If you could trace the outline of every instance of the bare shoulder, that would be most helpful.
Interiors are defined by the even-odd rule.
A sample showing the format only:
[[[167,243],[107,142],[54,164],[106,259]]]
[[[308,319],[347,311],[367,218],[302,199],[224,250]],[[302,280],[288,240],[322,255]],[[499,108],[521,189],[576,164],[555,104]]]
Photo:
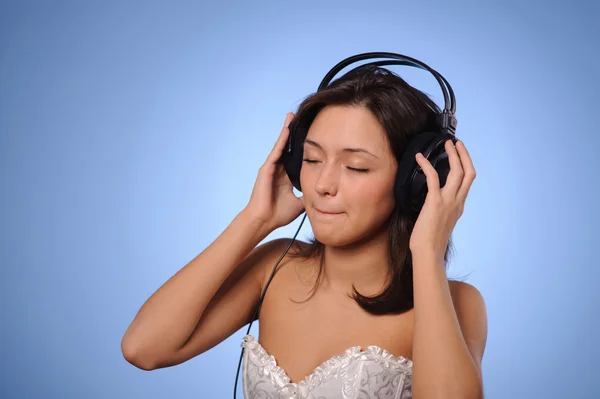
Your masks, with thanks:
[[[486,317],[486,307],[484,298],[481,292],[474,286],[468,283],[460,281],[450,280],[448,282],[454,306],[457,313],[467,314],[471,316],[479,318]]]
[[[474,286],[466,282],[454,280],[448,280],[448,282],[453,299],[459,299],[457,300],[466,299],[470,299],[480,301],[484,300],[483,296],[479,290]]]
[[[276,263],[278,263],[276,272],[289,265],[296,265],[302,261],[302,255],[309,245],[310,244],[297,239],[293,240],[292,238],[276,238],[262,245],[262,254],[256,254],[263,257],[261,275],[262,279],[261,292],[272,273]]]
[[[483,296],[477,288],[470,284],[465,282],[449,280],[449,287],[457,317],[466,343],[474,359],[479,367],[481,363],[487,340],[487,314],[485,301]]]

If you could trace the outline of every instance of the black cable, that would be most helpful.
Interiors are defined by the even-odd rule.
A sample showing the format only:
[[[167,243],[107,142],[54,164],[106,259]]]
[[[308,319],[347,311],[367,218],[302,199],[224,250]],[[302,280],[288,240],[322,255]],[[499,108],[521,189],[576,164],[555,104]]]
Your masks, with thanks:
[[[298,234],[307,216],[306,212],[304,212],[304,216],[297,230],[292,239],[285,250],[276,263],[273,269],[268,281],[264,288],[253,316],[251,319],[246,335],[248,335],[250,331],[253,322],[258,319],[263,300],[266,293],[268,287],[270,283],[273,278],[278,265],[290,249]],[[243,357],[244,351],[243,346],[242,349],[239,360],[236,374],[236,378],[234,384],[234,399],[236,399],[236,395],[237,387],[239,379],[239,374]]]

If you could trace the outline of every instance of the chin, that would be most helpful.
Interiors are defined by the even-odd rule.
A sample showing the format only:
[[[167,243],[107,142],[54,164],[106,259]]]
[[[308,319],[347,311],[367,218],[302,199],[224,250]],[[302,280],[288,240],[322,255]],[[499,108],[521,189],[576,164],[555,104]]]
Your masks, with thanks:
[[[328,223],[317,220],[310,220],[313,233],[315,238],[320,242],[325,245],[333,247],[344,247],[365,242],[372,238],[380,232],[382,228],[385,228],[385,223],[377,224],[371,224],[364,226],[351,226],[348,222],[340,224]]]
[[[351,241],[347,235],[347,231],[350,230],[347,226],[342,225],[342,226],[326,223],[320,220],[316,220],[309,218],[314,236],[318,241],[325,245],[332,246],[342,246],[347,244]]]
[[[342,237],[333,235],[320,235],[315,232],[314,235],[317,240],[324,245],[330,247],[344,247],[351,244],[355,241],[353,240]]]
[[[356,233],[355,229],[344,227],[342,228],[331,225],[325,225],[313,224],[312,228],[314,236],[318,241],[327,246],[336,247],[342,247],[350,245],[358,241],[361,237],[355,234],[351,234],[350,232]]]

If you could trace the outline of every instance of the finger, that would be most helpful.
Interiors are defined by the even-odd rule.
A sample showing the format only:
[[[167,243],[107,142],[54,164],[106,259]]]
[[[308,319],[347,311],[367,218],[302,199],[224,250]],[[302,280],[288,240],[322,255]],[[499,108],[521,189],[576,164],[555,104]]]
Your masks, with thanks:
[[[289,135],[289,124],[294,117],[294,113],[288,112],[285,119],[284,125],[277,140],[272,149],[267,159],[267,163],[276,163],[280,159]]]
[[[419,152],[416,156],[417,163],[418,163],[426,177],[427,181],[428,192],[438,195],[440,191],[439,177],[437,172],[428,160]]]
[[[456,145],[456,149],[460,156],[464,171],[464,177],[458,192],[458,196],[464,201],[471,187],[473,182],[476,177],[476,172],[472,160],[466,147],[462,141],[458,141]]]
[[[289,135],[289,129],[288,127],[291,120],[293,118],[291,113],[287,113],[284,123],[277,140],[274,144],[272,149],[267,158],[267,163],[276,163],[281,156],[284,147],[286,142]]]
[[[445,185],[444,186],[443,190],[449,192],[452,196],[456,196],[462,182],[464,174],[463,166],[461,162],[461,158],[458,153],[452,140],[447,140],[445,144],[445,149],[448,156],[450,167],[450,171]]]

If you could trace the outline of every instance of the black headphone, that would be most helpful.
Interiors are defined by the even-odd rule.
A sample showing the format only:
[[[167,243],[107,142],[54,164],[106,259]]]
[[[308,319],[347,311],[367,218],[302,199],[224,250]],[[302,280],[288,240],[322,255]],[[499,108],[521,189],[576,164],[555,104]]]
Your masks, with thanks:
[[[444,109],[442,110],[428,97],[417,90],[427,104],[437,115],[437,129],[418,133],[409,143],[399,163],[394,188],[394,195],[398,206],[408,214],[417,215],[424,203],[427,192],[426,178],[415,158],[416,154],[421,152],[437,171],[441,188],[445,185],[450,169],[448,158],[444,145],[447,140],[458,141],[455,135],[457,120],[455,116],[456,104],[454,93],[448,81],[440,74],[422,62],[410,57],[396,53],[384,52],[369,52],[355,55],[342,60],[327,73],[319,86],[317,92],[326,89],[332,79],[343,69],[349,65],[359,61],[377,58],[388,58],[388,60],[376,61],[361,65],[351,70],[346,74],[367,66],[400,65],[410,66],[426,70],[436,78],[442,90],[444,98]],[[303,155],[303,143],[308,132],[308,127],[300,127],[295,118],[289,125],[289,137],[280,161],[283,165],[290,180],[295,188],[301,192],[300,179],[300,173]],[[294,242],[307,216],[306,212],[293,238],[275,265],[261,296],[257,307],[246,334],[249,334],[253,322],[258,319],[258,315],[267,289],[273,277],[277,267]],[[244,348],[239,360],[234,389],[234,399],[236,398],[236,390]]]
[[[404,65],[416,67],[429,71],[439,83],[444,95],[445,106],[442,111],[426,95],[422,96],[430,108],[437,114],[438,130],[422,132],[416,135],[410,142],[399,163],[394,189],[394,193],[398,206],[406,212],[415,214],[419,212],[424,202],[427,192],[426,178],[415,159],[416,154],[420,152],[425,156],[438,172],[441,186],[445,184],[450,169],[444,143],[448,140],[457,141],[455,134],[457,123],[455,115],[456,105],[453,90],[445,78],[427,65],[415,59],[400,54],[383,52],[372,52],[352,56],[342,61],[329,71],[319,86],[318,91],[324,90],[336,74],[347,66],[358,61],[375,58],[390,58],[390,60],[378,61],[365,64],[353,69],[349,73],[369,65],[379,66],[386,65]],[[297,126],[295,119],[289,126],[290,131],[286,147],[281,159],[287,173],[294,187],[301,192],[300,179],[300,171],[302,163],[303,149],[303,142],[308,132],[306,127]]]

